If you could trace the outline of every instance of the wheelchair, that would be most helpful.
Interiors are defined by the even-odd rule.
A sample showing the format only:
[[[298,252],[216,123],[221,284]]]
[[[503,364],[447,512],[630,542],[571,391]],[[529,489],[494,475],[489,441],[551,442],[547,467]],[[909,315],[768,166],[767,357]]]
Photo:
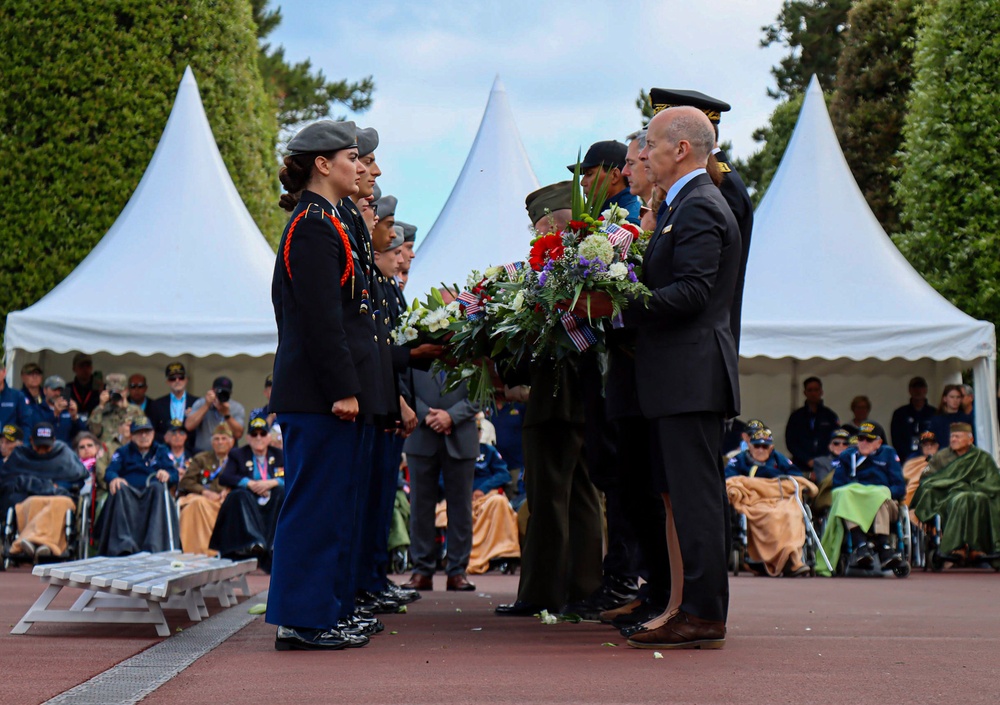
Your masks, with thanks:
[[[746,516],[738,512],[730,506],[732,533],[732,542],[730,553],[729,567],[735,578],[745,566],[756,575],[767,575],[764,564],[750,557],[748,551],[749,528]],[[802,549],[802,562],[810,568],[809,576],[815,576],[815,568],[818,555],[822,550],[819,537],[814,526],[813,516],[809,505],[802,501],[799,484],[793,476],[783,475],[775,479],[779,481],[790,480],[794,487],[796,501],[802,513],[806,531],[806,537]]]
[[[982,568],[984,563],[988,563],[994,571],[1000,572],[1000,555],[987,554],[971,558],[968,552],[946,554],[942,554],[940,547],[943,530],[943,523],[941,515],[935,515],[928,521],[923,523],[922,539],[921,543],[926,561],[922,564],[924,571],[941,572],[946,562],[951,563],[958,568]]]
[[[90,493],[81,493],[77,498],[75,508],[65,512],[64,531],[67,542],[67,550],[61,555],[51,555],[38,557],[11,551],[19,539],[15,505],[9,506],[0,521],[0,535],[2,535],[2,554],[0,554],[0,571],[4,571],[11,567],[25,563],[55,562],[87,558],[91,538],[92,524],[92,499]]]
[[[845,530],[841,553],[837,559],[835,575],[843,577],[884,577],[890,573],[901,579],[908,576],[915,561],[922,563],[923,559],[919,549],[915,550],[915,544],[919,543],[919,537],[915,538],[915,528],[911,522],[907,505],[897,501],[898,515],[890,534],[891,546],[902,555],[903,563],[889,570],[883,570],[876,551],[874,557],[875,564],[872,568],[866,569],[851,565],[849,560],[855,548],[850,533]]]

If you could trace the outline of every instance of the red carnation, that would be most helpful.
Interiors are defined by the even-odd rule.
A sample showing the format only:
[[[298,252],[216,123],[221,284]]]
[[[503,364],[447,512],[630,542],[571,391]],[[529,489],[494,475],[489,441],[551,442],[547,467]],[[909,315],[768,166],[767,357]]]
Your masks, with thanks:
[[[534,271],[539,271],[551,260],[556,260],[562,257],[564,253],[564,247],[562,243],[562,239],[559,235],[549,234],[541,237],[536,240],[532,246],[529,258],[529,263]]]
[[[568,222],[568,227],[572,230],[586,230],[588,226],[587,226],[586,222],[578,220],[572,220]]]
[[[640,230],[634,225],[630,223],[624,223],[620,226],[631,233],[633,237],[633,242],[638,240],[640,234]]]

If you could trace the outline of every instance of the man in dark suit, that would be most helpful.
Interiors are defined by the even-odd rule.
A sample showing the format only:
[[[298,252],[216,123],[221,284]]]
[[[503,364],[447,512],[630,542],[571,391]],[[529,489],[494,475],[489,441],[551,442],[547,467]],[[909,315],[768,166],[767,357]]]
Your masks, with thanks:
[[[436,566],[435,543],[435,508],[439,495],[439,477],[443,477],[444,492],[447,503],[447,589],[467,591],[476,589],[466,576],[472,541],[472,484],[479,447],[479,439],[475,419],[478,409],[468,398],[468,390],[465,384],[450,392],[444,392],[444,374],[413,370],[413,380],[418,426],[406,440],[404,446],[410,471],[411,493],[411,551],[415,572],[403,588],[430,591]]]
[[[672,515],[684,580],[671,582],[671,597],[666,611],[633,633],[628,644],[641,648],[720,648],[724,643],[728,597],[726,528],[727,506],[720,458],[724,419],[739,412],[738,356],[731,326],[731,311],[739,273],[741,250],[740,232],[732,211],[704,169],[716,141],[712,125],[703,112],[690,107],[673,107],[653,117],[647,136],[647,147],[640,153],[652,182],[667,193],[644,259],[643,280],[653,293],[644,306],[637,302],[625,311],[625,325],[636,330],[636,391],[641,413],[650,420],[654,487],[662,493],[669,521]]]
[[[158,442],[165,442],[165,434],[171,427],[172,420],[179,419],[182,423],[194,404],[200,398],[187,392],[186,388],[188,383],[185,366],[179,360],[168,364],[165,370],[165,378],[171,393],[154,400],[150,403],[147,415],[154,424],[155,438]],[[186,447],[188,454],[193,454],[195,438],[195,433],[189,433]]]

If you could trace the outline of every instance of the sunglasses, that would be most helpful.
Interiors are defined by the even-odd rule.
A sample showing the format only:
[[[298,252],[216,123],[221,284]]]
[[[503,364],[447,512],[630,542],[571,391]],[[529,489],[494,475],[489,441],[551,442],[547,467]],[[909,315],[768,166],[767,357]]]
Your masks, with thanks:
[[[848,442],[844,440],[833,440],[832,442],[831,440],[831,445],[838,446],[847,446]]]
[[[146,388],[148,384],[142,383],[130,383],[129,386],[130,389],[135,389]]]
[[[773,446],[773,444],[771,443],[753,443],[751,444],[753,447],[760,448],[769,448]]]
[[[251,431],[248,435],[251,437],[263,437],[268,435],[270,434],[266,431],[254,430],[256,431]]]
[[[182,381],[186,379],[186,375],[172,375],[168,377],[167,376],[167,381],[172,382],[178,381]]]

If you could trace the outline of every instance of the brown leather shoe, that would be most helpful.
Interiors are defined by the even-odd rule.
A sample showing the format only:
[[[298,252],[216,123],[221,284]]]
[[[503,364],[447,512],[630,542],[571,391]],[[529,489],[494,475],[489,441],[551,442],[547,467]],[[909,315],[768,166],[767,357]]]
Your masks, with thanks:
[[[704,620],[683,612],[679,612],[657,629],[639,631],[628,638],[628,645],[636,648],[655,649],[717,649],[724,648],[726,629],[724,622]]]
[[[446,588],[449,591],[472,591],[476,589],[476,586],[470,582],[465,574],[458,574],[454,575],[449,575],[447,579]]]
[[[433,590],[433,583],[432,576],[425,575],[415,572],[414,572],[409,581],[403,583],[401,587],[406,589],[422,591],[429,591]]]

